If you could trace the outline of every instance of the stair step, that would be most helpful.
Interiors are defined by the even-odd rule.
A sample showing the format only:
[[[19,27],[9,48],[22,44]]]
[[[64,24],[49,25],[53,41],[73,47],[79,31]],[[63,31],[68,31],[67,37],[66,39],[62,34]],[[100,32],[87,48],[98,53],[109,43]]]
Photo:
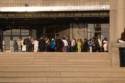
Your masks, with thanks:
[[[125,81],[125,79],[123,78],[114,78],[116,79],[112,78],[103,78],[99,77],[101,78],[0,78],[1,83],[13,83],[11,82],[16,83],[124,83]]]
[[[24,72],[0,72],[0,78],[87,78],[85,77],[90,78],[96,78],[94,77],[99,78],[125,78],[125,71],[123,72],[113,72],[103,71],[104,72],[97,71],[85,71],[81,72],[77,71],[78,72],[70,71],[64,71],[66,72],[62,71],[54,71],[56,72],[52,71],[41,72],[31,71],[33,72],[29,71],[31,72],[26,71]]]
[[[4,53],[0,55],[0,83],[124,83],[125,81],[125,68],[112,68],[112,60],[110,54],[111,53]]]

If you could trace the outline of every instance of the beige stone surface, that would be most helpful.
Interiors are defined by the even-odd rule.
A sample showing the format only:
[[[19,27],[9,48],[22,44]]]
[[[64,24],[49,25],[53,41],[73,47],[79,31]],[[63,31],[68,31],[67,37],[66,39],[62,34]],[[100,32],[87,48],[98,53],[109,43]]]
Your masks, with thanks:
[[[110,20],[110,26],[111,24],[110,30],[110,34],[111,38],[110,36],[111,39],[109,39],[113,42],[116,42],[117,39],[120,38],[121,34],[124,30],[125,25],[124,21],[125,23],[125,16],[124,11],[125,13],[125,6],[124,8],[125,2],[124,0],[118,0],[116,1],[112,1],[111,5]]]
[[[109,4],[110,2],[110,0],[1,0],[0,3],[1,8],[3,6],[26,6],[24,5],[33,6],[68,6],[71,5],[69,6],[73,5],[77,5],[75,6],[82,5],[100,5]]]
[[[110,51],[107,53],[45,53],[8,53],[10,52],[0,54],[0,83],[125,83],[125,69],[119,67],[119,52],[117,46],[114,45],[116,42],[119,37],[120,39],[120,35],[123,30],[125,26],[125,2],[124,0],[67,0],[31,0],[1,0],[0,3],[0,7],[7,6],[27,6],[25,5],[34,6],[54,6],[61,5],[59,6],[70,5],[93,5],[106,4],[110,4],[110,1],[113,3],[111,3],[110,18]]]
[[[122,32],[124,31],[125,23],[125,0],[112,0],[111,3],[110,18],[110,49],[112,56],[113,65],[119,67],[119,61],[120,63],[119,58],[119,50],[117,45],[117,41],[120,37]]]
[[[109,53],[45,53],[47,52],[39,53],[12,53],[6,52],[8,53],[1,53],[0,56],[0,83],[124,83],[125,81],[125,69],[123,68],[116,68],[112,67],[111,56]]]

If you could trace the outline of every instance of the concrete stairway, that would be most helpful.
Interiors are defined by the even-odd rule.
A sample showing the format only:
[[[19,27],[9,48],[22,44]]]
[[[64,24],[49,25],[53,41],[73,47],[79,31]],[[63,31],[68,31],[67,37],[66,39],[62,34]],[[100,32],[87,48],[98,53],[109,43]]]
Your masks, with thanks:
[[[0,54],[0,83],[125,83],[125,69],[123,68],[112,68],[112,62],[110,54],[106,53],[4,53]]]

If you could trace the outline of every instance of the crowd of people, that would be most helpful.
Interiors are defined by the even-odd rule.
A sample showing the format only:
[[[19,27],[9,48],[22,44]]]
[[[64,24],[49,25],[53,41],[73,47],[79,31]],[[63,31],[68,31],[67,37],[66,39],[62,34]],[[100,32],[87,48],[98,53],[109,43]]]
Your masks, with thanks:
[[[15,40],[13,44],[14,52],[108,52],[108,42],[107,38],[105,38],[102,40],[97,37],[94,37],[88,40],[89,39],[85,39],[83,40],[79,38],[80,39],[74,39],[76,38],[70,39],[72,40],[65,38],[67,37],[59,38],[55,38],[57,39],[53,38],[41,37],[39,40],[35,39],[34,39],[31,37],[29,37],[29,38],[17,40]]]

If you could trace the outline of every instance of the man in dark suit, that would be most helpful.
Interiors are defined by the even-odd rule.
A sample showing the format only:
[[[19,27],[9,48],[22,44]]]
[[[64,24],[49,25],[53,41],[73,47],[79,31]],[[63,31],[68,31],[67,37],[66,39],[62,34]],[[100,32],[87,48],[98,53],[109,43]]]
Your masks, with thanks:
[[[28,38],[24,39],[24,43],[26,46],[26,52],[32,52],[32,45],[33,47],[30,35]]]

